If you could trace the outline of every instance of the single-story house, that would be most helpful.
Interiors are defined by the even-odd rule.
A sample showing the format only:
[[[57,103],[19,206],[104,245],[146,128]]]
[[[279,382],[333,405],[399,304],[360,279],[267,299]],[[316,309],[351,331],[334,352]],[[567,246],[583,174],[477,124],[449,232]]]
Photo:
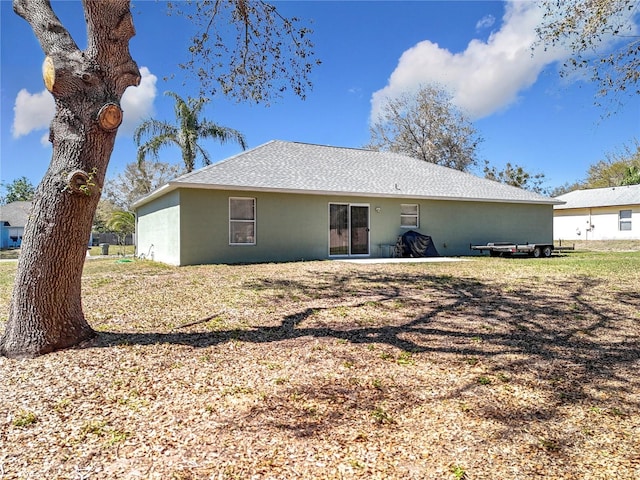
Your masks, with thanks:
[[[218,263],[243,263],[341,258],[390,256],[399,235],[410,230],[431,236],[438,252],[444,256],[471,255],[470,245],[492,241],[551,242],[553,238],[553,207],[558,201],[528,191],[394,153],[280,141],[272,141],[219,162],[176,178],[135,203],[138,255],[175,265]]]
[[[19,248],[21,244],[25,226],[33,203],[29,201],[16,201],[4,205],[0,205],[0,249]]]
[[[565,240],[603,240],[640,239],[640,185],[632,185],[606,188],[576,190],[557,197],[558,200],[563,200],[564,204],[554,206],[554,238]]]

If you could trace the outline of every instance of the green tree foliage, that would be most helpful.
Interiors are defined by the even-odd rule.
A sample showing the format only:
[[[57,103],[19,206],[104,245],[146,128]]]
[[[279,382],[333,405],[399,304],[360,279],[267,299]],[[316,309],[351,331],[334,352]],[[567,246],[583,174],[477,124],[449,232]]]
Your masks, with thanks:
[[[617,151],[611,152],[606,154],[604,159],[600,160],[593,164],[588,169],[585,180],[580,180],[572,184],[568,183],[553,190],[551,196],[557,196],[578,189],[606,188],[624,185],[640,184],[640,141],[635,139],[629,144],[625,145]]]
[[[599,94],[603,96],[613,93],[627,92],[632,95],[640,94],[640,38],[637,33],[638,5],[637,0],[543,0],[544,20],[537,30],[539,41],[546,46],[564,45],[570,48],[572,55],[564,65],[561,74],[567,76],[578,71],[586,72],[599,86]]]
[[[132,211],[132,205],[136,200],[160,187],[185,172],[183,166],[162,162],[155,162],[144,160],[141,162],[133,162],[126,165],[124,171],[112,179],[107,180],[103,189],[102,198],[107,199],[121,210]]]
[[[309,76],[313,68],[321,63],[315,56],[311,39],[312,30],[307,26],[301,26],[301,19],[296,17],[284,18],[274,6],[264,1],[242,0],[207,0],[203,1],[170,2],[170,10],[187,18],[198,30],[189,49],[190,59],[179,66],[196,77],[201,86],[200,95],[204,97],[212,96],[219,91],[230,97],[267,104],[289,90],[304,99],[307,91],[312,87]]]
[[[640,184],[640,167],[635,165],[628,167],[626,171],[623,179],[621,185],[635,185]]]
[[[134,233],[135,229],[135,216],[132,212],[117,210],[112,213],[106,226],[111,231],[117,234],[120,244],[123,246],[126,236]]]
[[[459,170],[465,171],[477,163],[476,148],[482,140],[473,125],[452,102],[451,94],[435,85],[422,86],[415,94],[405,94],[393,99],[389,99],[383,106],[380,114],[370,128],[370,143],[365,147],[379,151],[390,151]]]
[[[489,162],[485,161],[484,172],[485,178],[496,181],[544,195],[548,195],[549,191],[544,185],[546,179],[543,173],[532,174],[528,172],[522,167],[518,165],[513,165],[508,162],[503,170],[497,170],[495,166],[490,166]]]
[[[138,146],[138,162],[143,162],[149,154],[157,160],[160,148],[173,144],[180,148],[186,172],[191,172],[195,166],[195,160],[198,155],[202,157],[204,165],[209,165],[211,160],[207,152],[200,144],[200,140],[208,138],[216,140],[222,143],[233,140],[244,149],[246,148],[246,141],[243,135],[236,130],[218,125],[206,119],[200,118],[204,105],[209,101],[203,97],[196,99],[190,98],[186,101],[174,92],[166,92],[166,94],[174,98],[175,102],[174,110],[176,123],[174,124],[154,119],[148,119],[138,126],[134,133],[134,140]],[[151,137],[145,142],[141,144],[143,137]]]
[[[583,188],[601,188],[618,186],[626,184],[625,182],[633,181],[634,172],[640,167],[640,142],[636,139],[633,145],[625,145],[620,151],[608,153],[605,158],[590,166],[587,173],[587,177],[583,184]]]
[[[9,183],[1,183],[0,187],[7,192],[0,196],[0,204],[5,204],[17,201],[28,201],[32,200],[35,194],[35,188],[25,175]]]
[[[109,232],[108,223],[114,211],[119,209],[114,203],[107,199],[101,198],[98,204],[94,217],[93,221],[92,232],[97,232],[102,233]]]
[[[589,167],[586,180],[582,183],[582,188],[603,188],[617,186],[621,185],[628,167],[627,163],[623,161],[612,161],[608,159],[604,159],[597,162]]]

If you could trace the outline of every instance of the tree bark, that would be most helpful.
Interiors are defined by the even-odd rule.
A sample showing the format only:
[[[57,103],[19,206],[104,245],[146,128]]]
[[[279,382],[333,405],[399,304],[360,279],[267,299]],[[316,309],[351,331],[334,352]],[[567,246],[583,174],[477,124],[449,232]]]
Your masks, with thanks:
[[[127,87],[140,84],[140,73],[129,52],[128,42],[135,33],[128,0],[83,0],[87,28],[87,48],[82,52],[54,13],[48,0],[14,0],[14,10],[30,24],[46,56],[43,68],[44,83],[55,99],[56,113],[49,132],[53,150],[51,163],[36,193],[31,214],[26,224],[7,325],[0,343],[0,354],[10,357],[32,357],[78,344],[96,335],[84,317],[81,297],[81,280],[93,219],[121,118],[120,99]]]

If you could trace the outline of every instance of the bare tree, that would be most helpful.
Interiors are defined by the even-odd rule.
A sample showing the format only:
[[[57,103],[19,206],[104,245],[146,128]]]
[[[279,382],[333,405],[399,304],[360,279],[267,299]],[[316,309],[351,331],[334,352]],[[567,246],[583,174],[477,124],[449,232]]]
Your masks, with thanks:
[[[450,94],[436,85],[422,86],[415,94],[405,94],[389,100],[383,105],[381,114],[375,119],[370,129],[371,138],[367,148],[398,153],[459,170],[465,171],[477,163],[476,148],[482,140],[477,133],[475,127],[453,103]]]
[[[495,166],[491,166],[486,160],[484,170],[485,178],[503,183],[544,195],[549,194],[549,189],[544,186],[546,176],[542,173],[537,173],[533,174],[527,171],[521,166],[507,162],[504,169],[498,170]]]
[[[298,17],[284,18],[274,6],[262,0],[217,0],[197,1],[189,0],[185,2],[169,2],[172,11],[187,18],[198,27],[198,32],[192,39],[190,50],[191,58],[179,67],[196,76],[201,86],[200,97],[207,97],[218,91],[239,100],[251,100],[257,103],[269,104],[289,90],[304,99],[312,85],[308,77],[314,66],[320,64],[313,51],[310,28],[301,25]]]
[[[83,0],[82,5],[87,26],[87,48],[81,50],[54,12],[48,0],[13,0],[14,11],[29,23],[45,54],[43,73],[46,87],[55,99],[56,112],[49,131],[53,149],[50,166],[37,189],[30,219],[26,226],[6,328],[0,341],[0,354],[11,357],[31,357],[78,344],[93,337],[95,333],[86,320],[81,303],[81,275],[94,216],[118,129],[122,119],[120,100],[126,88],[140,83],[140,72],[129,51],[129,41],[135,33],[128,0]],[[279,56],[285,67],[282,73],[293,79],[297,78],[302,88],[295,93],[303,94],[308,71],[306,29],[299,31],[288,21],[288,29],[282,30],[274,23],[279,17],[272,16],[257,25],[252,23],[256,17],[242,14],[252,5],[246,0],[227,0],[199,4],[197,15],[208,15],[208,24],[212,30],[220,12],[229,9],[234,13],[229,17],[238,28],[252,33],[243,37],[237,48],[224,44],[233,59],[235,51],[241,51],[247,67],[258,58],[250,52],[269,52],[269,38],[279,38],[285,31],[289,38],[303,37],[302,43],[293,42],[293,51],[287,56],[281,41],[279,51],[270,54]],[[255,82],[251,90],[242,89],[236,94],[241,98],[263,99],[274,84]],[[212,54],[221,45],[211,44],[203,36],[193,55],[201,48]],[[198,65],[198,74],[206,72],[209,65]],[[231,92],[234,84],[231,80],[225,84]],[[294,68],[301,63],[305,66],[300,70]],[[286,65],[294,65],[293,73]]]
[[[102,194],[103,198],[108,200],[122,210],[131,211],[131,206],[136,200],[158,188],[165,184],[169,181],[184,173],[184,168],[179,165],[171,164],[163,162],[149,161],[145,161],[128,163],[122,173],[118,174],[115,178],[107,179]]]

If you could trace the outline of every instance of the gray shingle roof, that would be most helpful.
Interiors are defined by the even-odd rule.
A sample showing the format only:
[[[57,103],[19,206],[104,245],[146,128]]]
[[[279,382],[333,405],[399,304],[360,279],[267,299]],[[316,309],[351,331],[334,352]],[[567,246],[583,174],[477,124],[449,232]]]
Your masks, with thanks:
[[[609,206],[640,205],[640,185],[633,185],[629,186],[622,186],[606,188],[577,190],[556,197],[561,200],[567,203],[554,206],[555,209],[587,208]]]
[[[528,191],[394,153],[280,141],[271,141],[258,147],[241,153],[223,161],[183,175],[137,203],[137,207],[166,192],[179,187],[254,190],[302,193],[356,195],[376,197],[400,197],[433,199],[548,204],[558,204],[556,200]]]
[[[9,226],[20,227],[24,227],[28,219],[32,204],[30,201],[18,201],[3,205],[0,206],[0,222],[8,222]]]

